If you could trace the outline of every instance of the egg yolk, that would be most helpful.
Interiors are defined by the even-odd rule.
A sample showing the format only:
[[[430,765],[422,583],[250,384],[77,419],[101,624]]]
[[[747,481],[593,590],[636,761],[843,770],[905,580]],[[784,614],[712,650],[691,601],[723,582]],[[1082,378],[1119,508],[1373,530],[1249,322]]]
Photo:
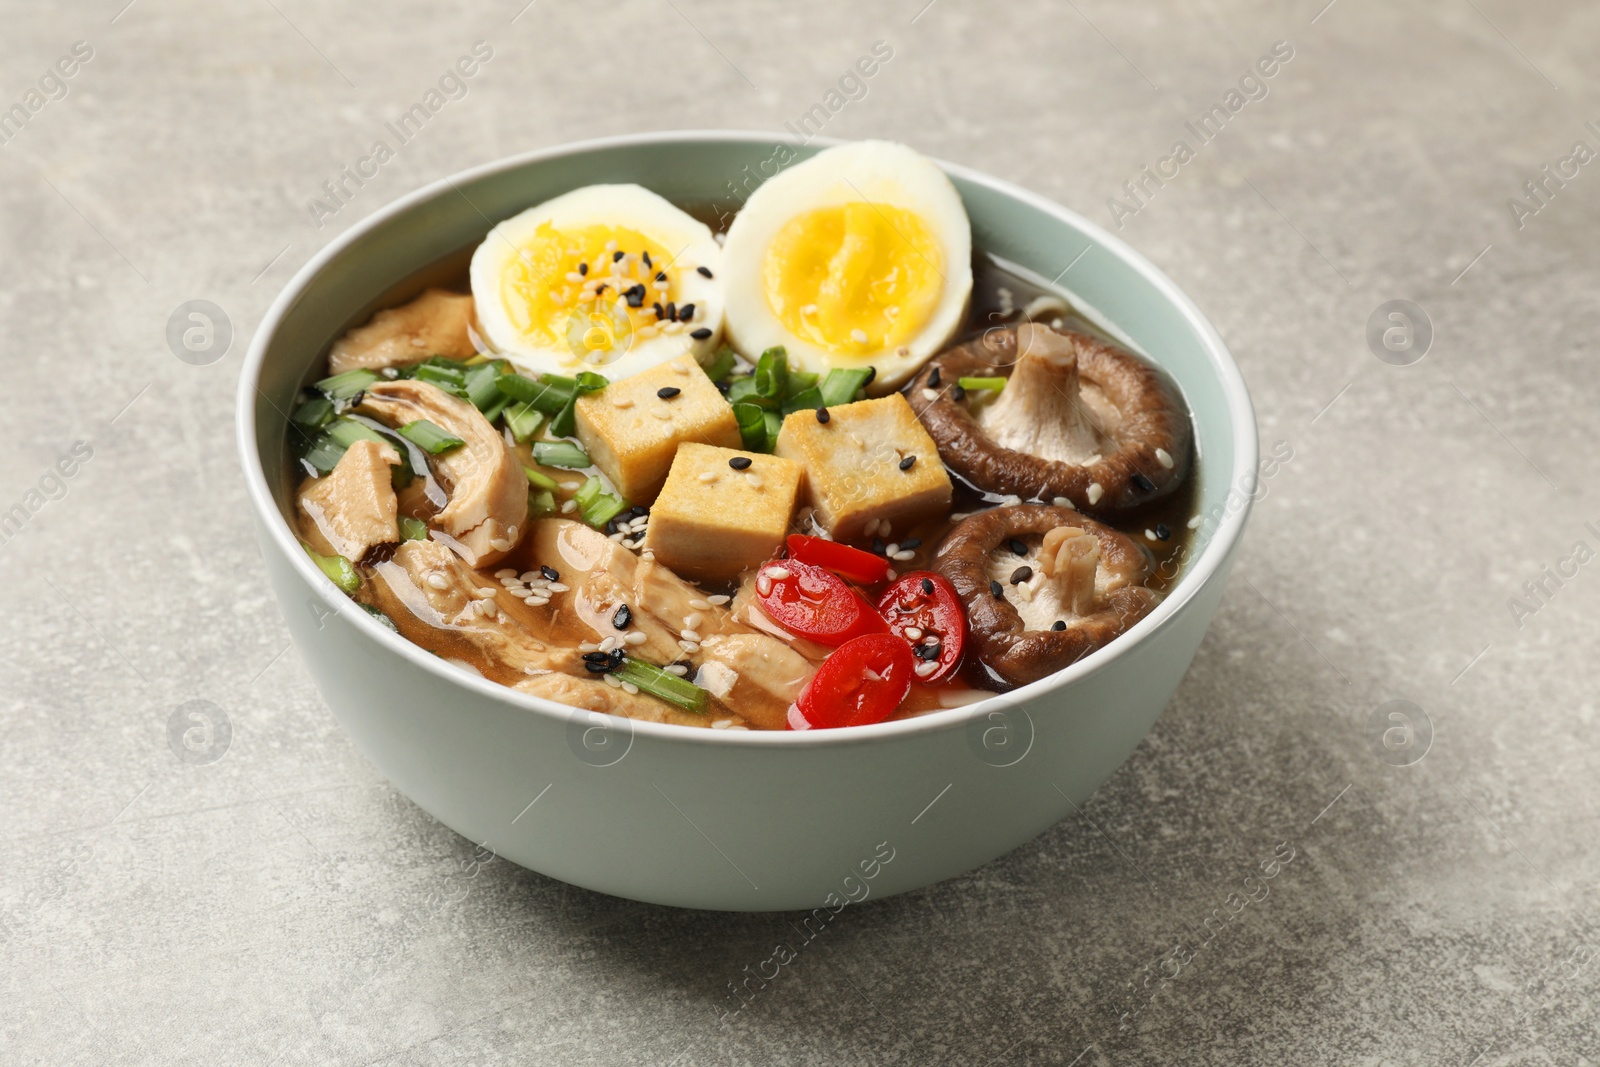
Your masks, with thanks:
[[[929,225],[917,213],[888,204],[858,201],[813,210],[789,220],[779,231],[767,249],[763,270],[763,285],[771,310],[791,333],[835,355],[865,355],[898,346],[919,333],[939,301],[944,282],[940,248]]]
[[[502,271],[501,301],[514,328],[536,346],[559,349],[567,346],[576,361],[604,362],[606,355],[625,351],[635,337],[649,337],[657,331],[676,292],[675,271],[668,267],[672,257],[657,242],[631,228],[608,225],[561,229],[546,221],[521,245]]]

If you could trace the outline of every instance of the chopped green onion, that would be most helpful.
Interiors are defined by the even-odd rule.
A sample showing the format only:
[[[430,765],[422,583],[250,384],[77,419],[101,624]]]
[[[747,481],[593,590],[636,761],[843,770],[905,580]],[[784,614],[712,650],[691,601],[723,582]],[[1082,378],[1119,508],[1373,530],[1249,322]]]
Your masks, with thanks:
[[[446,366],[429,362],[418,365],[413,376],[416,380],[426,382],[463,399],[467,398],[466,371],[459,366]]]
[[[551,420],[549,426],[551,434],[558,437],[571,437],[576,435],[575,407],[578,394],[574,394],[565,405]]]
[[[569,469],[583,469],[592,465],[592,461],[588,454],[577,445],[564,441],[547,442],[541,441],[533,444],[533,453],[536,462],[541,466]]]
[[[824,406],[831,407],[849,403],[855,400],[858,393],[873,375],[873,368],[849,369],[836,368],[831,370],[820,386]]]
[[[497,380],[497,386],[505,395],[518,402],[530,404],[546,416],[554,417],[571,401],[577,390],[576,380],[554,375],[543,375],[538,381],[513,372],[500,374]]]
[[[335,419],[311,439],[304,453],[304,459],[314,467],[320,475],[325,475],[332,471],[350,445],[360,440],[370,440],[387,444],[386,438],[362,423],[347,417],[340,417]]]
[[[764,409],[756,404],[742,402],[733,404],[732,409],[741,433],[745,450],[755,452],[769,452],[767,430]]]
[[[791,398],[808,389],[817,385],[819,378],[817,373],[793,370],[791,369],[788,373],[786,388],[783,395],[786,399]]]
[[[439,455],[466,445],[464,440],[448,433],[434,423],[424,418],[407,423],[395,431],[432,455]]]
[[[514,403],[507,402],[503,415],[504,424],[511,432],[516,440],[520,442],[525,441],[537,431],[544,420],[543,414],[530,404],[518,402]]]
[[[607,522],[628,508],[629,504],[618,495],[607,490],[604,482],[597,476],[590,476],[572,498],[577,502],[580,514],[584,521],[597,528],[603,528]]]
[[[392,631],[398,632],[398,628],[391,618],[379,609],[374,606],[363,603],[360,606],[369,614]]]
[[[340,555],[324,556],[314,551],[308,543],[301,541],[302,547],[327,577],[331,580],[345,593],[353,594],[359,589],[361,582],[360,576],[349,560]]]
[[[558,514],[558,507],[553,494],[548,488],[536,491],[530,491],[528,501],[529,519],[550,517]]]
[[[775,450],[777,442],[782,426],[783,416],[777,412],[770,410],[763,410],[763,417],[768,446],[767,451]]]
[[[292,423],[305,432],[313,432],[326,426],[335,416],[334,403],[324,396],[316,396],[306,401],[297,408],[291,417]]]
[[[730,404],[749,403],[764,407],[771,406],[775,401],[760,394],[756,379],[752,374],[733,378],[725,395]]]
[[[498,410],[504,406],[504,396],[496,385],[502,368],[495,362],[486,362],[471,367],[464,372],[463,381],[467,398],[482,412],[487,416],[491,409]]]
[[[961,388],[968,390],[991,390],[998,391],[1003,389],[1007,381],[1006,377],[997,376],[993,377],[960,377],[957,382]]]
[[[313,388],[322,393],[331,401],[341,401],[350,399],[379,381],[378,375],[372,371],[364,369],[356,369],[325,378],[314,383]]]
[[[553,491],[558,487],[558,483],[544,474],[524,465],[523,470],[531,486],[540,489]]]
[[[754,375],[757,393],[768,399],[780,399],[785,393],[789,371],[786,350],[783,346],[775,346],[764,351],[759,358]]]
[[[814,386],[795,393],[783,402],[783,411],[784,415],[801,410],[814,410],[824,405],[821,390]]]
[[[629,683],[654,696],[687,711],[699,713],[704,711],[708,698],[708,692],[699,686],[660,667],[629,656],[612,674],[621,682]]]
[[[703,368],[708,377],[714,382],[724,379],[733,371],[737,364],[737,355],[731,347],[723,345],[717,351],[710,361],[704,364]]]
[[[402,540],[409,541],[425,541],[429,539],[428,526],[422,521],[411,517],[401,516],[398,521],[399,530]]]
[[[609,384],[609,380],[605,376],[595,372],[583,371],[576,376],[575,382],[577,393],[586,394],[600,391]]]

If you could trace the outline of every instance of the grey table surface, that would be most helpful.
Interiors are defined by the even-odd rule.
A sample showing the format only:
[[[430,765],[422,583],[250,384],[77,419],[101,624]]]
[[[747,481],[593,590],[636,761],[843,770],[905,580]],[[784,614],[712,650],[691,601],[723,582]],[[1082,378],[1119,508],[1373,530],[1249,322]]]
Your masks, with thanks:
[[[1200,0],[1156,5],[899,0],[893,4],[561,3],[318,5],[303,1],[102,0],[53,8],[10,2],[0,14],[0,109],[25,109],[0,135],[0,325],[7,459],[0,471],[0,511],[25,508],[0,545],[0,838],[0,1062],[57,1064],[794,1063],[1576,1064],[1598,1061],[1596,647],[1600,632],[1600,497],[1595,488],[1600,195],[1600,9],[1575,3]],[[890,137],[1021,183],[1111,226],[1173,276],[1215,321],[1252,385],[1265,446],[1293,454],[1264,487],[1224,603],[1181,689],[1146,741],[1082,812],[1009,856],[941,885],[851,910],[736,1017],[728,988],[790,932],[785,916],[689,913],[604,897],[481,856],[390,788],[337,728],[290,646],[250,531],[232,436],[234,387],[249,334],[295,268],[352,222],[425,181],[514,152],[607,134],[686,126],[779,129],[821,102],[877,40],[894,53],[870,81],[843,84],[826,135]],[[494,55],[375,176],[333,200],[326,190],[478,40]],[[224,759],[201,767],[176,760],[166,738],[173,709],[199,698],[225,709],[234,731]],[[174,358],[168,318],[195,298],[224,309],[232,343],[203,366]],[[1414,301],[1412,340],[1370,346],[1367,323],[1390,300]],[[1163,186],[1124,191],[1182,140],[1193,154]],[[1239,91],[1223,133],[1203,143],[1187,126]],[[1239,83],[1274,48],[1293,53],[1270,77]]]

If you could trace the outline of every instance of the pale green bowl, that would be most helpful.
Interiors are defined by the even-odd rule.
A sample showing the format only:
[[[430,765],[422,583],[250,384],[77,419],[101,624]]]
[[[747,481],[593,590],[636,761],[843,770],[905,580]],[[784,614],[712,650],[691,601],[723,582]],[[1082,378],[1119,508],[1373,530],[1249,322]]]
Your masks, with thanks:
[[[423,283],[418,272],[478,243],[493,223],[573,187],[602,182],[638,182],[681,204],[721,199],[769,163],[783,138],[759,133],[684,132],[608,139],[519,156],[447,178],[382,209],[339,238],[300,271],[272,306],[251,344],[239,391],[239,446],[264,558],[298,650],[335,716],[396,787],[455,831],[519,864],[574,884],[643,901],[718,910],[813,909],[917,888],[973,868],[1030,840],[1081,804],[1125,760],[1167,703],[1197,649],[1222,593],[1255,489],[1258,446],[1252,408],[1240,374],[1214,329],[1169,279],[1117,239],[1073,213],[1014,186],[961,167],[946,166],[970,212],[975,245],[1050,280],[1076,261],[1064,282],[1074,296],[1170,372],[1196,415],[1202,515],[1184,575],[1158,609],[1113,644],[1049,679],[968,707],[863,728],[795,733],[711,731],[610,719],[526,696],[469,675],[393,634],[341,595],[302,552],[290,525],[292,480],[283,460],[287,411],[334,338],[384,304],[407,297]]]

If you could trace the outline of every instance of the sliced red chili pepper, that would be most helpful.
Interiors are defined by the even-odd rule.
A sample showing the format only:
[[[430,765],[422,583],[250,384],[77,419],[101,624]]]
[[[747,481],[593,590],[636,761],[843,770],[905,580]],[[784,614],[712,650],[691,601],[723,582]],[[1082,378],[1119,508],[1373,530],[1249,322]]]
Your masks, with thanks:
[[[886,558],[824,538],[796,534],[787,536],[786,541],[789,557],[826,568],[852,581],[865,585],[877,584],[888,579],[890,564]]]
[[[789,559],[768,561],[757,573],[757,599],[765,613],[781,627],[793,634],[827,645],[838,645],[860,635],[885,632],[885,623],[871,604],[841,578],[824,568],[804,561]]]
[[[883,721],[899,707],[910,690],[916,660],[905,642],[890,634],[879,633],[857,637],[840,646],[825,660],[790,709],[788,718],[791,729],[819,729],[866,725]]]
[[[933,662],[938,666],[929,673],[918,675],[917,680],[924,684],[935,684],[955,673],[964,652],[968,632],[966,614],[959,596],[947,580],[935,572],[919,571],[905,575],[888,587],[879,600],[878,611],[888,625],[890,632],[905,639],[912,647],[919,662]]]

